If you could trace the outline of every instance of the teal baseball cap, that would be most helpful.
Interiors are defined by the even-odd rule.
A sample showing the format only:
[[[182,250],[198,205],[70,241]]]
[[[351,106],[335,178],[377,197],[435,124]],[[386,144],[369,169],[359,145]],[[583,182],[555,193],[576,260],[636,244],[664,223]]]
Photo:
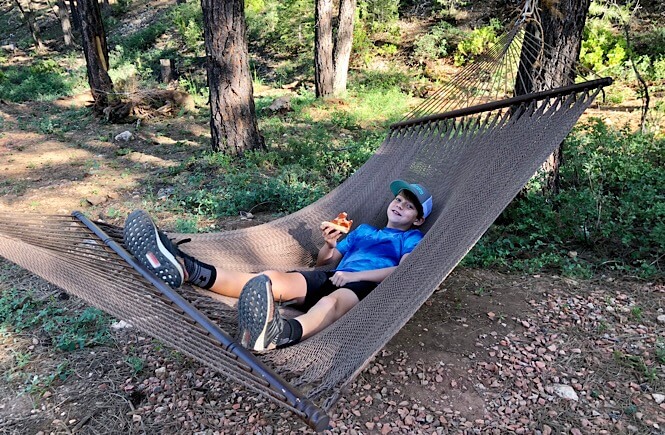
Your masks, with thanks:
[[[419,205],[421,209],[420,211],[423,218],[427,218],[432,211],[433,203],[432,196],[426,188],[420,184],[413,183],[412,184],[402,180],[396,180],[390,183],[390,188],[393,194],[396,195],[402,190],[406,190],[412,193],[416,197],[419,202],[417,206]]]

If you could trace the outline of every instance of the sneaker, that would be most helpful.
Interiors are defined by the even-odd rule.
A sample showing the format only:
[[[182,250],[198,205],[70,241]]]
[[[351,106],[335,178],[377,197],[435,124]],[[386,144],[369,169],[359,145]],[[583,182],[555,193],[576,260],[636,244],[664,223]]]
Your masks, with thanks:
[[[181,287],[185,277],[183,267],[176,257],[182,256],[180,251],[174,243],[161,231],[157,227],[147,213],[142,210],[136,210],[126,218],[123,234],[125,245],[130,253],[144,266],[173,288]]]
[[[238,303],[238,314],[239,334],[238,339],[243,347],[257,351],[269,350],[287,344],[289,340],[281,337],[286,321],[282,317],[274,301],[271,280],[265,275],[258,275],[247,282],[243,288]]]

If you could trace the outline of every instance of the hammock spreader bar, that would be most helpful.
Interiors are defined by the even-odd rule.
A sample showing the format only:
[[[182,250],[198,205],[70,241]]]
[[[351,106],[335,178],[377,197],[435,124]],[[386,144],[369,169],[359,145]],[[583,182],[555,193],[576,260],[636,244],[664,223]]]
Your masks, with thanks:
[[[233,354],[250,367],[252,371],[262,376],[272,388],[285,397],[287,403],[298,412],[311,428],[320,433],[329,427],[329,417],[326,412],[317,406],[289,384],[259,360],[249,351],[237,343],[205,315],[141,264],[128,252],[116,242],[99,227],[80,212],[76,211],[71,214],[98,236],[103,242],[143,276],[147,280],[164,295],[181,309],[218,341],[229,352]]]
[[[613,81],[609,76],[604,78],[598,79],[549,90],[525,94],[506,99],[450,111],[443,113],[416,118],[395,123],[390,126],[391,131],[406,127],[414,126],[436,121],[461,117],[490,111],[509,107],[529,101],[537,101],[588,90],[611,85]]]

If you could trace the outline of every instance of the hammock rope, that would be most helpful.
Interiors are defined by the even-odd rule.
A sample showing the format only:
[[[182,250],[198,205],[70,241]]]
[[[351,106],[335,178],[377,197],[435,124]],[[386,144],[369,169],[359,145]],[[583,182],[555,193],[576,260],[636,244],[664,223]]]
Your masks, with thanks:
[[[224,265],[226,269],[253,272],[269,269],[288,271],[314,268],[317,250],[323,241],[317,224],[344,210],[356,221],[384,227],[386,207],[392,198],[387,186],[396,178],[425,184],[434,197],[436,206],[423,227],[425,237],[409,257],[371,293],[343,317],[318,334],[291,347],[260,354],[249,353],[233,342],[238,323],[233,301],[186,285],[175,292],[140,267],[124,250],[121,228],[91,221],[78,212],[71,216],[41,216],[0,213],[0,255],[31,271],[94,306],[128,322],[170,346],[207,365],[256,394],[279,404],[308,422],[317,431],[327,426],[327,413],[356,376],[420,308],[566,136],[587,107],[611,80],[607,78],[516,96],[513,89],[535,79],[520,75],[519,61],[524,56],[535,59],[542,55],[543,45],[524,30],[529,20],[523,19],[523,24],[500,39],[499,44],[395,125],[372,157],[343,183],[320,200],[288,216],[254,227],[214,234],[169,234],[176,239],[191,238],[181,249],[207,263]],[[476,106],[461,108],[460,101]]]

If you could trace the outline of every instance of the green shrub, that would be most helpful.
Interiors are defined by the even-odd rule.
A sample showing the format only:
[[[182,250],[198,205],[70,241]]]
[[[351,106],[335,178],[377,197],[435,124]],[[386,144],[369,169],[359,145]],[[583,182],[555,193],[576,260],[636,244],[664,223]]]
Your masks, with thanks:
[[[262,131],[270,148],[269,152],[249,152],[239,159],[233,159],[221,153],[205,153],[190,163],[199,168],[186,185],[196,186],[195,190],[182,189],[176,193],[176,200],[193,214],[209,217],[236,215],[241,211],[268,211],[276,213],[290,213],[296,211],[318,199],[347,178],[368,159],[379,145],[383,136],[366,131],[359,131],[356,140],[345,133],[334,133],[338,127],[322,123],[312,124],[310,128],[290,127],[282,123],[276,124],[263,124]],[[295,116],[299,116],[301,105],[312,102],[305,97],[304,102],[294,98]]]
[[[620,74],[621,70],[625,68],[625,62],[627,59],[627,46],[625,38],[606,21],[598,19],[589,19],[586,24],[580,54],[580,61],[582,65],[598,74],[611,75],[615,75]]]
[[[414,54],[415,58],[422,62],[426,60],[435,60],[448,55],[450,51],[451,45],[449,41],[450,36],[455,32],[455,27],[444,21],[431,28],[429,32],[418,37],[414,44]]]
[[[393,32],[396,28],[395,24],[399,17],[398,11],[400,2],[397,0],[360,0],[357,5],[358,15],[359,20],[369,29],[370,33],[377,32]]]
[[[665,80],[665,56],[663,56],[653,62],[653,69],[652,78],[655,80]]]
[[[500,21],[493,18],[488,25],[474,30],[463,40],[458,43],[457,47],[457,51],[454,56],[454,60],[456,65],[460,66],[470,62],[476,57],[484,52],[495,44],[498,37],[498,33],[502,28]]]
[[[466,258],[465,263],[483,267],[492,266],[532,272],[544,269],[556,270],[560,273],[585,276],[604,269],[619,270],[646,277],[663,276],[664,272],[659,260],[665,250],[665,139],[637,133],[610,130],[598,120],[579,129],[566,140],[565,150],[566,162],[561,168],[562,190],[556,197],[543,196],[536,189],[528,191],[523,199],[512,203]]]
[[[199,2],[192,2],[188,3],[184,3],[175,7],[171,12],[170,17],[175,28],[182,38],[187,48],[191,51],[195,52],[202,47],[204,42],[203,31],[203,20],[201,7]]]
[[[251,44],[255,44],[259,41],[265,41],[269,45],[268,38],[271,42],[275,37],[274,33],[279,17],[278,10],[279,2],[272,0],[253,0],[246,3],[245,8],[246,20],[248,32],[248,39]]]

